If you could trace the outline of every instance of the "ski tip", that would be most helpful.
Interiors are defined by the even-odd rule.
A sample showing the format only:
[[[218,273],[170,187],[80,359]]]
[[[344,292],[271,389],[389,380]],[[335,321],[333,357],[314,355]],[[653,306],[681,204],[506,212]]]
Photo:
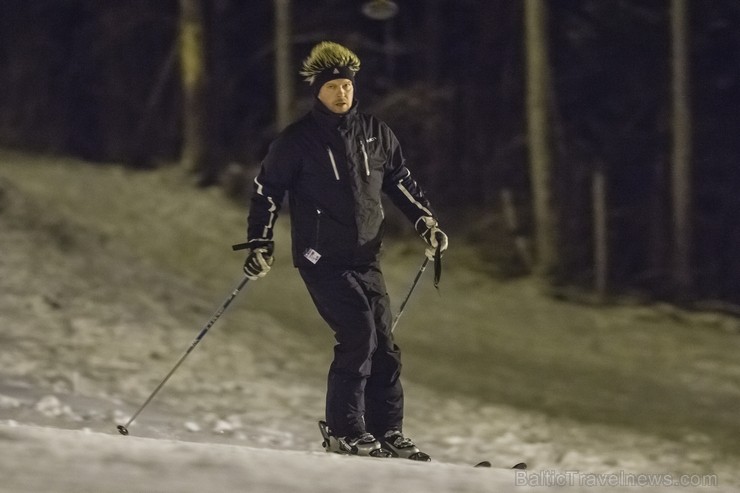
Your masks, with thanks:
[[[419,451],[409,456],[408,459],[421,462],[431,462],[431,457],[427,454],[423,452]]]
[[[482,461],[474,465],[476,466],[473,467],[480,468],[491,468],[492,466],[491,462],[486,460],[487,461]],[[523,462],[520,462],[511,467],[511,469],[523,470],[527,470],[527,464]]]

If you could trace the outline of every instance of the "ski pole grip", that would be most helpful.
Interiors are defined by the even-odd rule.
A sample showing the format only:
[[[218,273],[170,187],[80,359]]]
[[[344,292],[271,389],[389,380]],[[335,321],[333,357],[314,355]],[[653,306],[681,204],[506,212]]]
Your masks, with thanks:
[[[246,243],[241,243],[232,245],[232,250],[234,251],[243,250],[249,248],[248,243],[244,242]]]

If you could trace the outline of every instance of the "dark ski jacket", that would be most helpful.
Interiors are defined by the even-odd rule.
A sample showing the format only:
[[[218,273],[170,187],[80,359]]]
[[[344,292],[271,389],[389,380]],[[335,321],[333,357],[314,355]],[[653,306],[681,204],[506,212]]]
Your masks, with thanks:
[[[413,224],[423,216],[434,216],[427,200],[406,166],[399,142],[389,127],[375,116],[357,112],[357,100],[350,111],[343,115],[332,114],[318,99],[313,109],[282,132],[271,145],[255,181],[248,219],[248,240],[272,240],[274,227],[284,196],[288,191],[291,226],[293,262],[296,267],[305,267],[326,265],[351,267],[369,264],[377,259],[383,235],[384,214],[380,192],[385,193]]]

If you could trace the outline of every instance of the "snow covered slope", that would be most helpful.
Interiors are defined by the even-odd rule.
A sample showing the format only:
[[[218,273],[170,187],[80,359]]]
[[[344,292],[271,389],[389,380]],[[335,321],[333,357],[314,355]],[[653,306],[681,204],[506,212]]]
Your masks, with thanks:
[[[397,459],[356,458],[324,453],[262,449],[243,446],[144,438],[95,432],[0,424],[0,491],[11,493],[51,492],[62,493],[149,493],[154,492],[201,493],[206,492],[295,493],[299,492],[336,493],[356,492],[369,493],[402,492],[406,493],[455,492],[475,493],[517,491],[562,491],[607,492],[635,491],[631,486],[616,484],[620,476],[614,475],[615,485],[593,486],[596,481],[609,482],[609,476],[545,476],[540,473],[499,469],[477,469],[469,466],[434,463],[419,463]],[[707,492],[708,488],[680,487],[683,492]],[[671,487],[657,486],[643,491],[676,491]]]
[[[413,376],[436,368],[419,366],[414,357],[430,347],[421,338],[408,340],[406,432],[437,460],[455,465],[399,463],[328,456],[321,451],[316,421],[322,417],[326,370],[331,353],[330,335],[309,305],[286,319],[285,304],[299,305],[308,295],[287,261],[275,267],[268,278],[249,286],[131,427],[131,437],[118,436],[114,426],[125,423],[161,380],[241,275],[241,259],[215,246],[200,249],[208,239],[227,246],[243,220],[243,211],[228,211],[219,195],[188,192],[175,175],[142,174],[80,165],[70,168],[52,163],[40,172],[18,164],[12,180],[4,177],[6,164],[0,162],[0,492],[275,491],[353,491],[358,482],[364,491],[513,491],[518,473],[505,470],[471,471],[470,464],[483,459],[505,466],[524,460],[532,466],[526,484],[547,488],[562,481],[576,486],[591,473],[611,475],[624,473],[715,475],[723,489],[740,484],[735,458],[723,454],[709,436],[689,430],[673,441],[615,425],[589,424],[421,384]],[[46,199],[49,186],[72,196],[90,193],[100,195],[94,211],[66,210],[67,201]],[[427,324],[410,324],[425,295],[420,290],[400,336],[432,334]],[[233,215],[229,226],[209,231],[206,239],[197,236],[204,224],[223,214]],[[159,223],[145,227],[150,211],[159,207],[169,219],[170,241]],[[188,253],[186,273],[164,261]],[[390,275],[404,291],[409,280],[405,271]],[[700,379],[695,385],[713,389],[717,380]],[[92,212],[101,213],[100,223],[85,221]],[[146,192],[160,189],[170,194],[165,199]],[[135,213],[129,205],[152,200]],[[736,391],[728,372],[726,384],[728,393]],[[737,408],[718,400],[728,415]],[[51,174],[47,180],[32,179],[35,173]],[[209,275],[189,275],[197,266]],[[507,297],[515,300],[522,291],[514,290]],[[316,333],[327,338],[315,345]],[[185,230],[191,241],[179,240]],[[502,286],[495,296],[506,297]]]
[[[282,493],[305,492],[375,492],[402,491],[407,493],[437,491],[490,491],[507,489],[513,485],[515,471],[499,470],[483,470],[457,465],[415,463],[411,461],[355,458],[317,452],[282,451],[221,444],[198,443],[39,427],[1,425],[0,430],[0,456],[2,460],[0,491],[14,493],[52,491],[59,493],[150,492],[263,492]]]

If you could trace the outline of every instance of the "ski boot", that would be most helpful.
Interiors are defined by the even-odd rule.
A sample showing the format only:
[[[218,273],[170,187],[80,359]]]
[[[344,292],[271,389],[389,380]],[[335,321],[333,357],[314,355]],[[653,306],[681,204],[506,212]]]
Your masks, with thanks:
[[[367,456],[374,457],[392,457],[391,453],[387,450],[382,448],[380,443],[371,433],[364,433],[355,437],[337,437],[331,434],[331,431],[325,421],[319,421],[319,428],[323,438],[322,445],[327,452],[349,455]]]
[[[412,460],[426,462],[431,461],[431,457],[427,454],[419,450],[412,440],[404,436],[400,430],[390,430],[386,432],[381,440],[381,446],[390,453],[392,457],[406,458]]]

